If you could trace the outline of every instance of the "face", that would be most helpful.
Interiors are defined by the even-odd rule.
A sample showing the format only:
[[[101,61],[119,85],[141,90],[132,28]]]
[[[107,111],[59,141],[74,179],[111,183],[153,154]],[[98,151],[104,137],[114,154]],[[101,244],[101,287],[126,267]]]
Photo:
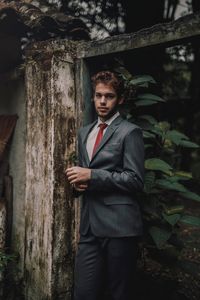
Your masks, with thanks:
[[[122,103],[123,99],[118,97],[116,92],[111,85],[102,83],[98,83],[96,86],[94,96],[94,102],[96,111],[101,121],[106,121],[116,113],[118,109],[118,105]]]

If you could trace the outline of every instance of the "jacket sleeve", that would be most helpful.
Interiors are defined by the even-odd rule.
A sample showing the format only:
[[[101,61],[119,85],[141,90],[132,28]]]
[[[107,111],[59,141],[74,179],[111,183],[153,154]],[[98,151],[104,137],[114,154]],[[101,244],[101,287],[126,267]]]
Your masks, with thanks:
[[[140,128],[136,128],[127,134],[124,140],[123,155],[123,171],[121,172],[104,170],[102,169],[92,169],[91,174],[91,178],[88,190],[93,191],[122,191],[130,193],[134,191],[143,189],[144,173],[144,145],[143,141],[142,132]]]

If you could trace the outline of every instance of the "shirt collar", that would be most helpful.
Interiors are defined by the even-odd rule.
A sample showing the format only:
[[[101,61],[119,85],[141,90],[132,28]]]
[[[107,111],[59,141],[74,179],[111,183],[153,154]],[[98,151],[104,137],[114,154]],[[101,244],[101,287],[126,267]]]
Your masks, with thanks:
[[[107,122],[103,122],[106,123],[108,125],[109,125],[113,122],[111,121],[114,121],[115,117],[116,119],[120,114],[121,113],[117,112],[109,119],[105,121]],[[98,116],[97,128],[98,126],[98,125],[102,123],[102,122]]]

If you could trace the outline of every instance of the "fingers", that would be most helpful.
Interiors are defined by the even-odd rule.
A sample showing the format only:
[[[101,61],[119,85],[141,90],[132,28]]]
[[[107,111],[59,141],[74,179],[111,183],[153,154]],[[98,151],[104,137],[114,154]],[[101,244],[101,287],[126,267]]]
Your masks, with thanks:
[[[65,174],[68,176],[74,173],[72,168],[69,168],[65,170]]]
[[[67,175],[72,174],[78,173],[77,172],[80,167],[70,167],[72,168],[67,168],[65,171],[65,172]]]
[[[74,184],[74,188],[78,191],[85,191],[88,186],[88,184]]]
[[[66,170],[65,172],[67,176],[72,175],[77,173],[73,170]]]
[[[69,179],[70,183],[71,184],[82,183],[80,182],[81,181],[76,178],[70,181]]]
[[[77,177],[76,167],[70,167],[72,168],[67,168],[65,171],[67,177],[70,183],[75,183],[74,182],[74,181]],[[73,179],[73,182],[72,181]]]
[[[83,183],[87,182],[90,178],[91,174],[91,170],[87,168],[84,168],[76,166],[75,167],[69,168],[67,168],[65,172],[68,180],[71,184],[78,183]]]
[[[85,188],[75,188],[76,191],[82,192],[86,190]]]
[[[69,178],[68,179],[71,184],[72,181],[73,180],[77,179],[77,175],[71,175],[67,177]]]
[[[84,189],[88,187],[88,184],[79,184],[74,186],[77,186],[79,188],[83,188]]]
[[[77,170],[76,171],[75,167],[70,168],[66,169],[66,175],[70,183],[72,183],[72,180],[74,180],[78,177]]]
[[[77,178],[77,176],[72,176],[68,177],[68,182],[69,180],[70,184],[86,184],[86,180],[85,180],[81,178],[82,179]]]
[[[85,169],[81,167],[77,166],[76,166],[65,169],[65,173],[66,175],[68,180],[75,190],[80,192],[84,192],[88,187],[87,181],[84,177],[84,172],[83,172]]]

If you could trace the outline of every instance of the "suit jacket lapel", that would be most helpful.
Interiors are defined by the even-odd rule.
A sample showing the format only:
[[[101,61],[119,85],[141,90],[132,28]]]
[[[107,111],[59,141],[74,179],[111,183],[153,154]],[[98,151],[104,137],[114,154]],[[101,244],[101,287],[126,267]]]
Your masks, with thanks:
[[[97,154],[108,141],[112,136],[115,131],[118,127],[122,120],[123,120],[121,116],[118,116],[108,127],[99,145],[96,150],[96,151],[93,156],[90,162],[91,163],[96,156]]]

